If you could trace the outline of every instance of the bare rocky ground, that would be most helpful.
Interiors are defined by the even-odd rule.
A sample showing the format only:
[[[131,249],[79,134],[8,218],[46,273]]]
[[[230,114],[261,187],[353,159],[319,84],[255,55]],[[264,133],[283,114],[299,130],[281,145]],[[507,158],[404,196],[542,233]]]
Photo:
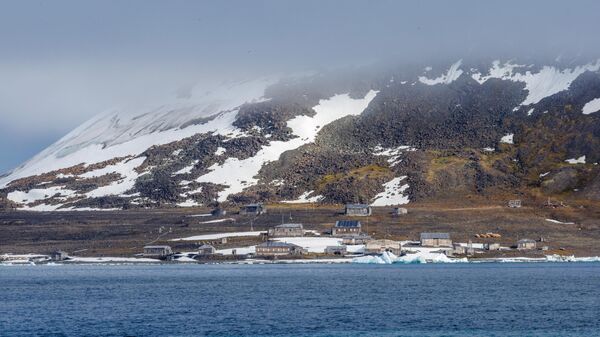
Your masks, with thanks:
[[[132,256],[140,252],[145,244],[169,244],[176,251],[190,251],[197,247],[197,241],[168,241],[171,239],[220,232],[266,230],[271,226],[286,222],[303,223],[306,229],[326,231],[338,220],[348,218],[341,213],[343,206],[287,205],[268,205],[268,213],[257,217],[241,216],[232,208],[224,217],[191,217],[193,215],[210,213],[207,208],[182,209],[159,209],[93,212],[0,212],[0,253],[47,253],[61,249],[78,256]],[[362,221],[364,230],[376,238],[407,239],[418,240],[420,232],[437,231],[450,232],[455,242],[498,242],[505,246],[515,245],[516,241],[523,238],[544,239],[550,251],[512,252],[489,254],[484,256],[539,256],[543,254],[557,254],[583,256],[600,256],[600,206],[596,203],[581,203],[559,208],[546,208],[540,203],[527,204],[519,209],[511,209],[500,203],[482,199],[465,199],[412,203],[408,206],[409,214],[398,217],[392,216],[390,207],[374,208],[373,216],[355,218]],[[217,245],[217,249],[256,244],[259,238],[234,238],[226,244]],[[475,234],[488,232],[499,233],[503,237],[496,239],[478,239]],[[231,218],[236,220],[216,223],[201,223],[221,218]],[[545,219],[553,219],[564,223],[549,222]]]

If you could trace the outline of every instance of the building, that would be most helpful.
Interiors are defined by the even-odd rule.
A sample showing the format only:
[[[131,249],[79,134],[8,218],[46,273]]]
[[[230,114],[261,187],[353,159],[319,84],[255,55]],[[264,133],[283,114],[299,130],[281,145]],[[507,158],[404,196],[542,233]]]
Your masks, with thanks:
[[[357,234],[359,235],[350,236],[346,236],[342,238],[342,243],[345,245],[362,245],[373,239],[369,235],[363,234]]]
[[[304,236],[304,230],[302,224],[282,224],[269,229],[268,236],[273,237],[299,237]]]
[[[227,213],[225,209],[221,208],[216,208],[212,210],[211,213],[212,216],[223,216]]]
[[[221,237],[223,238],[219,238],[207,240],[202,240],[195,243],[198,245],[218,245],[227,244],[228,242],[228,238],[226,237]]]
[[[352,220],[340,220],[342,221],[337,221],[332,229],[332,236],[356,236],[361,234],[361,225],[360,221]]]
[[[68,255],[66,252],[59,250],[58,251],[52,252],[50,255],[51,260],[54,261],[63,261],[67,259],[68,259]]]
[[[198,251],[199,255],[211,255],[216,253],[216,248],[211,245],[204,244],[199,247],[198,246]]]
[[[347,248],[344,244],[343,246],[327,246],[324,251],[325,254],[330,255],[345,255],[347,252]]]
[[[490,251],[500,250],[500,244],[498,243],[484,243],[484,249]]]
[[[385,252],[390,252],[396,255],[401,255],[401,244],[400,242],[387,239],[382,239],[380,240],[372,240],[366,243],[365,248],[365,253],[370,254],[377,254]]]
[[[521,200],[517,199],[513,200],[509,200],[508,203],[508,207],[513,208],[519,208],[523,205],[522,204]]]
[[[522,250],[526,250],[535,249],[536,247],[536,241],[531,239],[522,239],[517,242],[517,249]]]
[[[371,208],[369,205],[363,204],[346,204],[345,209],[345,215],[350,216],[370,216],[371,214]]]
[[[454,242],[452,252],[451,250],[452,255],[466,255],[467,253],[467,247],[465,247],[458,243],[455,243]]]
[[[160,258],[170,256],[168,255],[174,254],[173,253],[170,246],[157,245],[155,246],[146,246],[143,248],[144,250],[143,256],[150,257]]]
[[[451,238],[449,233],[421,233],[420,238],[421,246],[426,247],[453,247]]]
[[[256,255],[261,256],[268,256],[291,255],[301,255],[307,253],[302,247],[292,244],[283,242],[273,241],[267,241],[263,243],[256,246]]]
[[[393,214],[397,216],[405,215],[408,214],[408,209],[400,207],[398,207],[394,209]]]
[[[240,214],[251,215],[260,215],[266,213],[266,208],[262,203],[259,203],[255,204],[249,204],[242,207],[240,211]]]

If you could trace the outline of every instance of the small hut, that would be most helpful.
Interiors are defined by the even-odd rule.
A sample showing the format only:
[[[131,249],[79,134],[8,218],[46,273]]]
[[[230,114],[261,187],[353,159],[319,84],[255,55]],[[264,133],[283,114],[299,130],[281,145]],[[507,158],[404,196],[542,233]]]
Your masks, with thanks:
[[[396,207],[395,209],[394,207],[393,215],[398,216],[400,216],[408,214],[408,209],[406,208],[400,207]]]
[[[304,230],[302,224],[283,224],[270,228],[268,231],[268,236],[273,237],[300,237],[304,236]]]
[[[347,248],[344,244],[343,246],[327,246],[324,251],[325,254],[330,255],[345,255],[347,252]]]
[[[222,208],[216,208],[212,210],[211,213],[212,216],[223,216],[227,214],[226,210]]]
[[[521,208],[522,206],[522,201],[520,199],[516,199],[514,200],[509,200],[508,203],[508,207],[511,208]]]
[[[495,251],[500,250],[500,244],[498,243],[484,243],[484,249],[490,251]]]
[[[157,258],[163,258],[173,254],[173,253],[170,246],[162,245],[150,245],[143,247],[144,251],[143,256]]]
[[[350,216],[370,216],[372,212],[371,208],[369,205],[363,204],[346,204],[345,209],[345,215]]]
[[[536,241],[531,239],[522,239],[517,242],[517,249],[522,250],[528,250],[535,249],[536,247]]]
[[[249,204],[242,207],[240,211],[240,214],[245,215],[260,215],[266,213],[266,206],[265,206],[261,203],[256,203],[254,204]]]
[[[365,248],[365,252],[368,254],[377,254],[385,252],[390,252],[396,255],[401,255],[401,242],[385,239],[380,240],[372,240],[366,243]]]
[[[199,255],[211,255],[216,253],[216,251],[215,247],[211,245],[204,244],[199,247],[198,246],[198,251]]]
[[[50,255],[50,259],[53,261],[63,261],[67,259],[68,259],[68,254],[65,252],[61,250],[57,250],[57,251],[51,253]]]
[[[426,247],[452,247],[452,241],[449,233],[421,233],[420,238],[421,246]]]

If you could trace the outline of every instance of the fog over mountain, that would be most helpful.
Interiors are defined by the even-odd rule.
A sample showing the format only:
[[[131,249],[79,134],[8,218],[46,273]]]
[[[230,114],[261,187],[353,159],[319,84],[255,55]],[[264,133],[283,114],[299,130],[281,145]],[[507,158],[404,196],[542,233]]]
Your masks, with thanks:
[[[600,51],[596,34],[600,25],[596,19],[600,4],[591,0],[576,2],[543,1],[490,3],[478,1],[423,1],[411,3],[392,1],[305,1],[296,3],[273,1],[176,2],[172,4],[149,1],[109,2],[13,2],[0,15],[0,119],[0,150],[4,154],[0,166],[0,203],[5,207],[41,210],[209,205],[215,202],[281,201],[338,203],[358,201],[382,206],[449,195],[572,194],[572,198],[595,198],[600,185],[598,123]]]
[[[3,80],[0,85],[1,151],[6,154],[0,164],[0,172],[12,168],[93,115],[115,106],[168,97],[173,92],[196,83],[204,84],[283,73],[292,73],[377,63],[408,63],[419,60],[475,58],[482,56],[497,58],[530,57],[560,58],[575,64],[599,55],[597,42],[598,22],[596,16],[600,6],[597,1],[580,1],[573,3],[558,1],[506,1],[495,3],[476,1],[422,1],[411,3],[392,1],[316,1],[284,2],[271,1],[224,1],[212,2],[178,1],[167,4],[159,1],[22,1],[5,3],[0,16],[0,70]]]

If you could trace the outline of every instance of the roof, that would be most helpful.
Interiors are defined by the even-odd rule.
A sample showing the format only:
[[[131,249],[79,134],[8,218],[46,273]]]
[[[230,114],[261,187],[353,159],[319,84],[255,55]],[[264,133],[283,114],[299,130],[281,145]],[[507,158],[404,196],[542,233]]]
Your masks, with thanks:
[[[255,246],[258,247],[299,247],[299,246],[292,244],[284,242],[276,241],[267,241]]]
[[[450,234],[448,233],[421,233],[420,238],[422,239],[420,240],[427,239],[450,239]]]
[[[371,236],[367,234],[363,233],[360,233],[356,235],[350,235],[344,236],[341,238],[346,239],[371,239]]]
[[[297,228],[302,229],[303,227],[303,225],[301,224],[293,224],[289,223],[291,224],[282,224],[274,227],[279,228]]]
[[[147,249],[171,249],[171,247],[166,245],[148,245],[150,246],[145,246],[142,248]]]
[[[353,227],[361,227],[361,225],[360,221],[354,220],[339,220],[341,221],[336,221],[335,227],[342,227],[346,228]]]
[[[517,242],[519,243],[536,243],[536,241],[531,239],[522,239]]]
[[[367,243],[367,245],[373,245],[392,246],[401,246],[401,244],[400,242],[388,239],[380,239],[376,240],[372,240]]]
[[[356,209],[368,208],[371,206],[364,204],[346,204],[345,208]]]

